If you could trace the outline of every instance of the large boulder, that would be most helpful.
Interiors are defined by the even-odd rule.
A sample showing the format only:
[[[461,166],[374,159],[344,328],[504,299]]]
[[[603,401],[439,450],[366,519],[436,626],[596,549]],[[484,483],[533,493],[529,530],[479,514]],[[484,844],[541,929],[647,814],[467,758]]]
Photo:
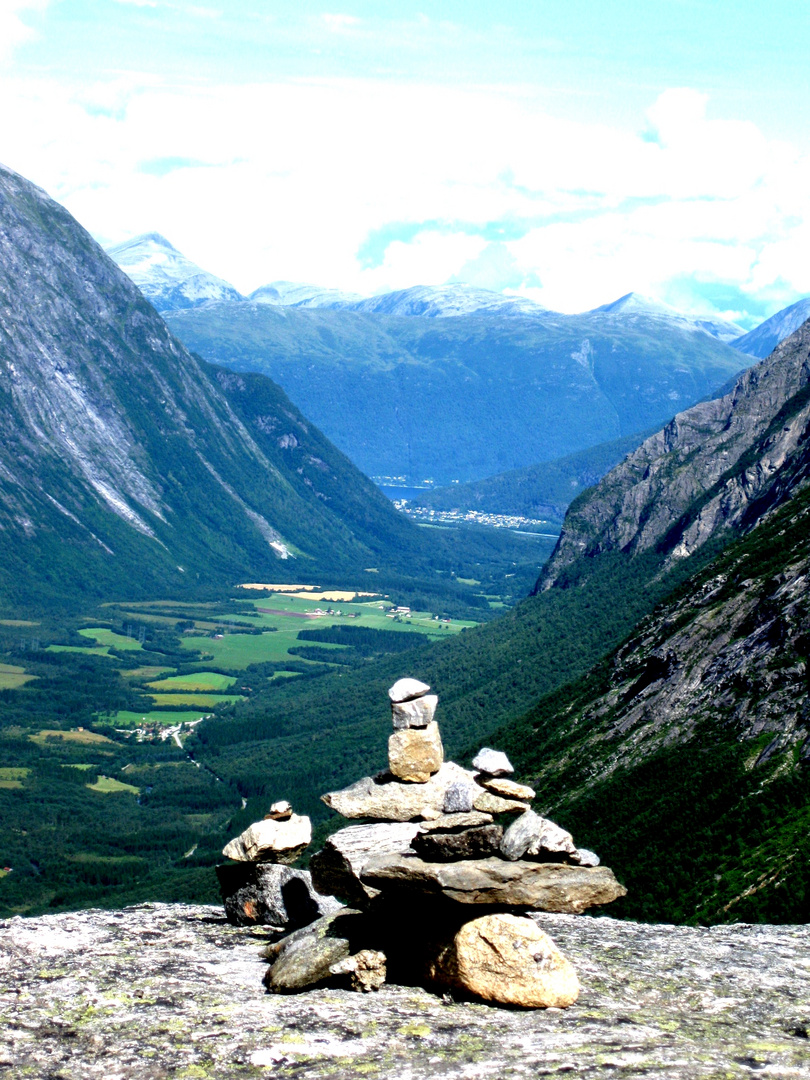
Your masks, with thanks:
[[[450,862],[427,862],[412,854],[395,854],[369,860],[361,873],[361,881],[367,887],[381,891],[397,890],[435,896],[441,895],[464,904],[506,905],[545,911],[578,914],[591,907],[608,903],[627,893],[608,867],[589,868],[558,863],[510,862],[497,857]]]
[[[506,914],[491,914],[466,922],[438,953],[428,970],[429,977],[436,982],[492,1002],[534,1008],[550,1007],[565,1008],[575,1002],[579,993],[579,983],[573,967],[548,936],[529,918]]]
[[[309,817],[293,814],[284,820],[276,820],[269,818],[253,823],[239,836],[228,843],[222,853],[226,857],[237,861],[290,863],[310,844],[312,835],[311,824]]]
[[[274,863],[238,863],[220,865],[216,869],[227,920],[234,925],[267,925],[279,930],[296,929],[307,925],[325,915],[337,912],[342,906],[333,896],[318,894],[313,887],[310,872]]]
[[[289,935],[264,952],[266,957],[272,961],[264,977],[265,986],[273,993],[294,993],[319,985],[334,978],[331,967],[355,951],[355,938],[363,929],[363,916],[359,912],[346,908],[335,914],[325,916],[308,926]]]

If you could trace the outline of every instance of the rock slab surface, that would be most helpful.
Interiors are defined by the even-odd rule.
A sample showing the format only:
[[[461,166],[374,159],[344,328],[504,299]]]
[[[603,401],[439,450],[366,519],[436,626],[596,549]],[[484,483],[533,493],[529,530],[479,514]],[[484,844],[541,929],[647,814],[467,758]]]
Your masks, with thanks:
[[[587,1077],[597,1080],[750,1080],[757,1076],[807,1080],[810,1018],[810,939],[806,927],[734,925],[703,928],[645,925],[602,917],[532,916],[577,968],[582,988],[577,1004],[564,1011],[524,1011],[442,1001],[440,996],[417,988],[385,985],[375,994],[360,995],[349,990],[317,990],[298,996],[268,995],[260,982],[268,962],[260,957],[265,931],[229,926],[218,907],[155,904],[118,911],[95,910],[0,922],[0,1077],[60,1077],[64,1080],[162,1080],[180,1076],[230,1080],[323,1080],[325,1076],[441,1080],[536,1080],[538,1076]]]
[[[593,906],[607,904],[627,893],[608,867],[587,868],[556,863],[509,862],[497,857],[453,862],[427,862],[412,854],[387,856],[368,860],[360,876],[364,884],[380,890],[394,888],[430,895],[442,894],[447,898],[466,904],[505,904],[545,911],[578,914]]]

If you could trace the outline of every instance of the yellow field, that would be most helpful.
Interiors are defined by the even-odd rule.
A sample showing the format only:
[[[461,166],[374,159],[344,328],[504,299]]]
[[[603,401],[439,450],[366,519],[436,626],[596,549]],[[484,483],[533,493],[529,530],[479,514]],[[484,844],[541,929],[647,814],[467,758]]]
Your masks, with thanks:
[[[294,597],[319,601],[321,600],[347,603],[358,597],[373,597],[381,595],[376,592],[361,592],[341,590],[319,590],[316,586],[306,585],[282,585],[251,583],[247,583],[237,586],[244,589],[268,591],[289,594]]]
[[[28,682],[36,678],[36,676],[26,674],[24,668],[12,665],[4,664],[0,664],[0,690],[5,689],[16,689],[24,685]]]
[[[53,737],[69,742],[73,742],[86,745],[109,744],[113,741],[94,732],[81,729],[67,730],[69,731],[44,729],[28,737],[37,745],[44,746],[49,738]]]
[[[103,793],[113,793],[126,792],[137,795],[140,794],[140,789],[136,787],[116,780],[112,778],[100,775],[96,783],[91,785],[85,785],[90,790]]]

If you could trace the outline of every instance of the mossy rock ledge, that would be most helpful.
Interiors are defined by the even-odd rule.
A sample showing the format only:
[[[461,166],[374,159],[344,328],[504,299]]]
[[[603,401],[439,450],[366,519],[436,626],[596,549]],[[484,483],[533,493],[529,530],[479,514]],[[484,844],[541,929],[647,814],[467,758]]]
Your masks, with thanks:
[[[577,1004],[566,1010],[518,1010],[443,999],[417,987],[387,985],[367,996],[340,989],[320,989],[293,996],[265,994],[262,984],[267,929],[231,927],[218,907],[148,904],[117,911],[93,910],[0,922],[0,1078],[57,1077],[68,1080],[261,1077],[531,1077],[562,1074],[593,1077],[730,1078],[764,1075],[805,1078],[810,1070],[810,934],[805,926],[733,925],[699,928],[640,924],[612,919],[541,913],[531,916],[576,965],[583,988]]]

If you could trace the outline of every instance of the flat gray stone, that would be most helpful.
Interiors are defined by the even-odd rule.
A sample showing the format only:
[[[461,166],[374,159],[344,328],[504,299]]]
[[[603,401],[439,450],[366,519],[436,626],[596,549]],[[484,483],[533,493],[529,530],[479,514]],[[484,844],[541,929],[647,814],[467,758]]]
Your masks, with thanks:
[[[448,789],[453,783],[473,783],[468,773],[454,762],[446,761],[426,783],[416,784],[400,782],[389,773],[364,778],[349,787],[322,796],[322,802],[346,818],[370,818],[392,822],[403,822],[429,817],[437,817],[444,812],[445,796]],[[490,801],[499,799],[475,785],[480,798],[486,796]],[[482,812],[491,812],[485,807],[481,807]]]
[[[433,1080],[530,1080],[535,1077],[641,1080],[751,1080],[756,1077],[804,1080],[808,1075],[810,976],[810,937],[807,926],[733,924],[708,927],[645,924],[612,918],[541,914],[531,916],[574,964],[582,985],[579,1001],[566,1011],[531,1011],[449,1001],[418,986],[385,984],[376,994],[359,994],[347,989],[315,989],[305,994],[267,995],[260,981],[267,964],[260,959],[261,932],[227,924],[220,906],[146,904],[115,911],[96,909],[0,920],[0,1074],[11,1078],[59,1076],[67,1080],[153,1080],[184,1075],[233,1080],[240,1076],[321,1080],[327,1077],[408,1077]]]
[[[495,777],[513,775],[514,769],[505,753],[488,748],[482,748],[473,760],[473,768],[478,771]]]
[[[279,930],[294,929],[305,926],[325,915],[337,912],[342,905],[332,896],[321,895],[314,890],[310,872],[275,863],[234,863],[217,866],[216,871],[228,921],[238,926],[259,925],[271,926]]]
[[[503,833],[503,827],[494,823],[455,831],[437,830],[417,833],[411,842],[411,848],[422,860],[447,862],[458,860],[487,858],[497,854]]]
[[[419,830],[418,823],[400,823],[384,823],[350,826],[335,833],[327,839],[322,850],[314,854],[310,860],[310,869],[315,887],[319,892],[338,895],[354,905],[362,906],[378,894],[378,890],[365,885],[360,881],[360,875],[370,859],[409,851],[411,842]]]
[[[391,702],[396,704],[412,700],[423,696],[429,692],[430,686],[416,679],[407,677],[399,680],[389,689],[388,694]]]
[[[608,867],[587,868],[558,863],[509,862],[499,858],[450,862],[427,862],[414,855],[393,855],[368,861],[361,875],[363,884],[382,891],[397,888],[430,895],[441,894],[450,899],[466,904],[508,905],[543,911],[578,914],[593,906],[607,904],[627,893]]]
[[[425,728],[433,721],[438,701],[438,696],[427,694],[423,696],[404,702],[392,702],[392,722],[395,730],[400,730],[408,728]]]
[[[517,860],[527,857],[534,857],[547,862],[546,856],[564,856],[571,861],[578,862],[577,849],[570,834],[555,823],[528,809],[508,827],[501,843],[501,854],[508,860]]]
[[[463,813],[472,812],[475,799],[480,793],[479,786],[467,779],[451,784],[447,789],[445,796],[443,808],[445,813]]]

